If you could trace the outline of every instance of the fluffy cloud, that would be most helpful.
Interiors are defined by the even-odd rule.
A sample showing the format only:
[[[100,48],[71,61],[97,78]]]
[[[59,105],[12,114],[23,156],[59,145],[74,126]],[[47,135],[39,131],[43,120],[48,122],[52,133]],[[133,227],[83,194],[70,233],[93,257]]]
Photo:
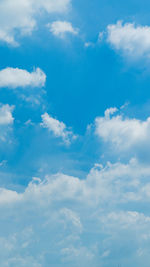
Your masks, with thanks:
[[[62,138],[63,140],[66,144],[70,144],[71,140],[75,139],[76,137],[71,130],[68,129],[66,125],[62,122],[61,122],[58,120],[52,117],[47,113],[46,113],[42,115],[42,121],[41,126],[48,129],[48,130],[54,134],[54,136]]]
[[[95,121],[95,131],[96,135],[100,137],[103,141],[113,145],[113,148],[120,152],[123,151],[131,151],[135,153],[136,150],[147,150],[147,147],[149,147],[150,137],[150,119],[149,117],[144,121],[139,120],[134,118],[133,119],[127,118],[122,115],[113,115],[117,110],[116,108],[113,108],[106,110],[105,115],[104,117],[97,117]]]
[[[148,26],[137,26],[133,23],[128,23],[124,24],[120,21],[118,21],[117,24],[108,25],[107,30],[107,40],[116,50],[121,51],[127,55],[134,57],[141,57],[146,55],[150,56],[150,27]]]
[[[66,12],[70,4],[70,0],[44,0],[46,1],[38,0],[24,0],[22,1],[18,0],[14,0],[12,4],[12,0],[1,0],[0,3],[0,40],[12,45],[17,45],[15,38],[18,32],[22,35],[27,35],[31,34],[34,29],[36,28],[37,24],[37,16],[38,14],[43,12],[52,13],[56,12],[61,13]]]
[[[44,72],[42,70],[38,68],[36,69],[32,72],[31,73],[25,70],[16,68],[6,68],[0,71],[0,87],[6,87],[14,89],[14,88],[21,87],[29,87],[27,86],[34,87],[41,87],[45,85],[46,80],[46,76]]]
[[[79,34],[78,33],[78,30],[73,28],[72,24],[70,22],[64,21],[56,21],[52,23],[47,25],[50,31],[51,33],[52,31],[52,34],[58,37],[62,38],[66,35],[65,34],[69,33],[75,35]]]
[[[143,261],[145,256],[149,259],[149,254],[147,253],[149,249],[150,223],[150,215],[144,212],[144,205],[149,205],[150,201],[150,194],[145,194],[144,188],[149,186],[150,167],[141,165],[137,160],[133,159],[127,164],[116,163],[114,164],[109,163],[104,167],[97,165],[92,169],[85,179],[81,180],[79,178],[66,175],[60,173],[48,176],[43,180],[34,177],[23,193],[1,188],[0,193],[0,211],[4,214],[1,221],[0,240],[0,262],[1,266],[11,266],[15,265],[24,266],[47,266],[52,265],[77,267],[78,266],[113,266],[121,260],[122,264],[125,265],[126,259],[130,259],[127,266],[132,267],[137,261],[142,262],[142,266],[146,267],[147,261]],[[132,206],[131,210],[128,208]]]

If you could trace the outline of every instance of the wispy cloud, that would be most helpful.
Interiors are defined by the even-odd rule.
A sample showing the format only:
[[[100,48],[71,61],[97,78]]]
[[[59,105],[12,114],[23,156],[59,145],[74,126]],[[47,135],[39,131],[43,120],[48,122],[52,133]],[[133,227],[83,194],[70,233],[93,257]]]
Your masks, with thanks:
[[[62,122],[52,117],[47,113],[46,113],[42,115],[42,121],[41,126],[48,129],[48,130],[54,134],[54,136],[62,138],[63,142],[68,145],[70,144],[72,140],[76,139],[77,135],[76,137],[71,130]]]

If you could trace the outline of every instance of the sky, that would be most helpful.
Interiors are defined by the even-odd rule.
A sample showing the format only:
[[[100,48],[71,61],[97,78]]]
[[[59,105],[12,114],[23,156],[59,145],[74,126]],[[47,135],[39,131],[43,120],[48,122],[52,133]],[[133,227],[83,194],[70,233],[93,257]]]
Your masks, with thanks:
[[[131,0],[124,1],[114,0],[20,0],[0,0],[0,189],[0,266],[5,267],[92,267],[149,267],[150,257],[150,92],[150,19],[149,15],[150,5],[149,1]]]

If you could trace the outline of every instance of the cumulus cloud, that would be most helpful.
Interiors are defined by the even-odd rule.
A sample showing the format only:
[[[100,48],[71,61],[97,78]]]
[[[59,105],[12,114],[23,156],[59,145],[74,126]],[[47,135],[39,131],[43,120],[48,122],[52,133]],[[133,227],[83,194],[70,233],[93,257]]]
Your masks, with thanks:
[[[45,85],[46,80],[46,76],[44,72],[39,68],[36,69],[32,72],[31,73],[26,70],[17,68],[12,68],[8,67],[0,71],[0,87],[7,87],[11,89],[14,89],[18,87],[41,87]]]
[[[144,147],[147,151],[147,146],[149,146],[150,138],[150,120],[149,116],[146,120],[140,120],[133,118],[124,117],[124,116],[119,114],[115,115],[113,114],[118,111],[117,110],[116,108],[111,108],[105,111],[105,116],[103,117],[97,117],[95,120],[95,132],[97,136],[98,136],[105,142],[113,145],[114,148],[120,152],[123,151],[131,151],[135,153],[136,149],[140,149],[144,150]]]
[[[113,48],[124,53],[125,54],[132,57],[138,57],[136,58],[142,57],[146,55],[150,56],[150,27],[148,26],[135,25],[135,23],[127,23],[123,24],[120,20],[115,24],[111,24],[107,26],[107,40]]]
[[[46,1],[38,0],[26,0],[22,1],[18,0],[14,0],[12,4],[12,0],[1,0],[0,3],[0,40],[12,45],[18,45],[18,44],[15,39],[16,36],[18,32],[22,35],[27,35],[31,34],[34,29],[36,28],[37,24],[37,18],[40,13],[47,12],[48,14],[53,13],[62,13],[67,11],[69,7],[70,3],[70,0],[44,0]]]
[[[56,36],[61,38],[65,38],[64,37],[67,33],[75,35],[79,34],[78,33],[78,29],[73,28],[72,24],[70,22],[64,21],[55,21],[52,23],[47,25],[51,33]]]
[[[71,140],[75,139],[76,137],[70,129],[62,122],[52,117],[47,113],[45,113],[40,117],[42,117],[42,121],[41,126],[48,129],[48,130],[54,134],[54,136],[62,138],[63,140],[66,144],[70,144]]]
[[[0,191],[0,211],[4,213],[1,222],[0,249],[0,262],[1,266],[5,266],[6,261],[8,267],[19,263],[19,267],[27,264],[30,266],[45,266],[53,265],[54,262],[61,266],[108,266],[115,265],[119,258],[118,252],[123,250],[124,254],[121,259],[124,266],[125,259],[130,259],[127,266],[132,267],[136,261],[143,260],[145,256],[149,250],[150,222],[150,216],[144,212],[143,205],[149,205],[150,201],[150,194],[145,194],[144,188],[149,186],[150,167],[142,165],[134,158],[127,164],[117,163],[113,164],[109,163],[105,166],[97,165],[91,169],[90,173],[82,180],[77,177],[68,176],[61,173],[46,176],[43,180],[33,178],[23,193],[1,188]],[[147,261],[143,261],[143,266],[146,267]],[[11,222],[6,225],[6,219]],[[140,207],[139,203],[143,203]],[[131,204],[131,211],[129,208]]]

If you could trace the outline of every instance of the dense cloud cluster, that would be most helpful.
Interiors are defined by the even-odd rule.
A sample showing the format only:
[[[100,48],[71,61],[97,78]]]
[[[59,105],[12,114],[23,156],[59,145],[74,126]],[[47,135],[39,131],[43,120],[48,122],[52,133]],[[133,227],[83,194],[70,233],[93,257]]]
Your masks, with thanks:
[[[23,193],[18,193],[14,191],[1,188],[0,197],[0,209],[3,214],[3,218],[1,221],[1,251],[2,255],[0,262],[2,266],[15,266],[16,263],[23,267],[29,264],[32,266],[47,266],[55,264],[57,259],[57,265],[66,266],[84,266],[108,266],[108,264],[115,264],[117,257],[116,253],[123,250],[122,258],[131,266],[136,261],[141,263],[143,258],[147,255],[148,251],[150,230],[150,217],[142,212],[139,205],[149,205],[150,201],[150,196],[149,192],[150,184],[149,182],[150,170],[149,166],[143,166],[133,158],[128,164],[123,164],[119,163],[113,164],[108,163],[105,167],[97,165],[93,168],[84,180],[59,173],[55,175],[47,176],[43,181],[38,178],[34,178]],[[128,255],[127,246],[130,251],[130,265],[128,261]],[[132,210],[128,209],[130,203]]]

